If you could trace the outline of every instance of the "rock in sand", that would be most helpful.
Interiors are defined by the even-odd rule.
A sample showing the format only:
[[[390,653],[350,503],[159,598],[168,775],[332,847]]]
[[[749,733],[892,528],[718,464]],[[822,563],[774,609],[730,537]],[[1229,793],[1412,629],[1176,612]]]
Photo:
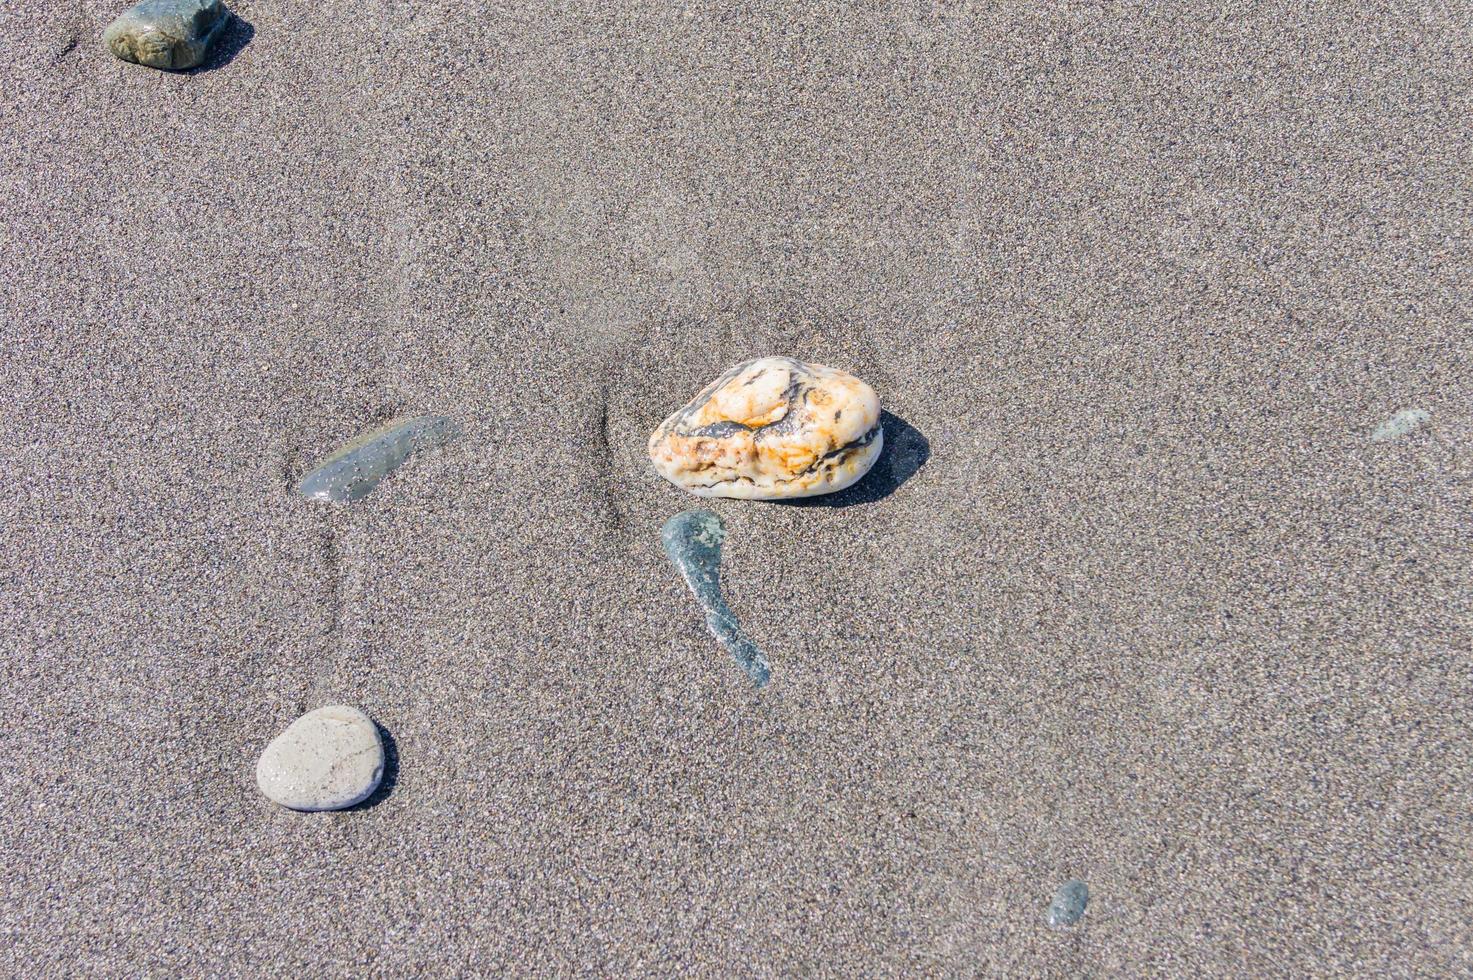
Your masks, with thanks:
[[[1052,900],[1047,913],[1047,922],[1050,927],[1059,928],[1074,924],[1082,917],[1087,906],[1089,891],[1087,885],[1082,881],[1075,879],[1067,882],[1059,888]]]
[[[746,636],[734,614],[722,596],[720,580],[721,549],[726,537],[725,525],[714,512],[703,510],[694,510],[677,514],[666,522],[662,530],[662,543],[704,612],[708,628],[760,689],[770,680],[770,666],[763,652]]]
[[[1430,420],[1431,415],[1428,411],[1418,408],[1411,408],[1398,411],[1375,428],[1369,438],[1374,442],[1384,442],[1398,439],[1418,429]]]
[[[349,503],[360,499],[373,490],[384,477],[399,467],[410,455],[444,444],[457,436],[460,430],[452,420],[443,416],[417,416],[399,418],[351,440],[319,463],[300,483],[299,490],[307,498],[334,503]]]
[[[258,762],[256,774],[259,790],[279,805],[298,811],[321,811],[342,809],[357,804],[372,794],[382,780],[385,756],[381,739],[374,722],[359,709],[342,705],[319,708],[300,717],[266,747]]]
[[[783,357],[767,357],[733,366],[662,423],[649,440],[649,453],[659,475],[698,496],[761,499],[799,498],[843,490],[865,476],[883,447],[879,400],[871,386],[840,370]]]
[[[204,61],[212,45],[229,19],[229,14],[219,0],[143,0],[111,23],[104,32],[103,39],[110,51],[122,60],[164,70],[182,70],[196,67]]]

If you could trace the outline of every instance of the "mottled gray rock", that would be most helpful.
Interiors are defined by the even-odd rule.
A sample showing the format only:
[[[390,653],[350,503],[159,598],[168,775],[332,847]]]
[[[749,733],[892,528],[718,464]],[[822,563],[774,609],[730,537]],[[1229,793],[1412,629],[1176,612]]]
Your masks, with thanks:
[[[1402,437],[1416,430],[1430,420],[1430,413],[1422,409],[1413,408],[1399,411],[1383,422],[1373,431],[1370,437],[1373,442],[1391,441]]]
[[[662,530],[662,541],[667,552],[703,609],[709,630],[749,675],[757,687],[765,686],[770,676],[770,667],[763,653],[743,632],[735,616],[722,597],[719,576],[721,549],[726,533],[720,517],[711,511],[695,510],[681,513],[668,520]]]
[[[412,454],[441,445],[459,435],[459,428],[448,418],[441,416],[418,416],[398,419],[354,439],[326,458],[302,480],[298,490],[308,498],[337,503],[354,502],[370,492],[382,478],[397,468]]]
[[[106,28],[103,38],[110,51],[122,60],[165,70],[181,70],[195,67],[204,61],[212,45],[229,19],[229,14],[219,0],[144,0],[121,15]]]
[[[257,765],[257,784],[262,793],[280,805],[299,811],[320,811],[342,809],[363,801],[377,788],[384,772],[384,750],[377,728],[366,714],[350,706],[332,706],[311,711],[295,721],[265,748]]]
[[[1058,928],[1074,924],[1083,916],[1088,900],[1088,887],[1084,882],[1076,879],[1067,882],[1061,886],[1053,898],[1047,913],[1047,922],[1050,927]]]

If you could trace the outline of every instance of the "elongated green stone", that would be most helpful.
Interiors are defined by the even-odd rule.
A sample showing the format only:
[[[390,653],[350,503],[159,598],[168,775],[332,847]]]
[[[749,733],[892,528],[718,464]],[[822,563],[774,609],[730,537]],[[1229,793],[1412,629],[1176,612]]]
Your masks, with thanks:
[[[229,14],[219,0],[143,0],[112,22],[104,32],[104,41],[111,52],[122,60],[164,70],[182,70],[195,67],[204,61],[212,45],[229,19]]]
[[[721,546],[727,534],[719,516],[708,510],[693,510],[680,513],[668,520],[662,530],[661,537],[666,551],[704,611],[709,630],[747,673],[758,688],[764,686],[770,678],[770,667],[763,653],[743,632],[736,618],[722,597],[720,583]]]
[[[412,454],[444,444],[459,434],[459,429],[452,420],[443,416],[417,416],[398,419],[355,438],[326,458],[300,482],[299,491],[308,498],[336,503],[353,502],[365,496],[387,475],[397,468]]]

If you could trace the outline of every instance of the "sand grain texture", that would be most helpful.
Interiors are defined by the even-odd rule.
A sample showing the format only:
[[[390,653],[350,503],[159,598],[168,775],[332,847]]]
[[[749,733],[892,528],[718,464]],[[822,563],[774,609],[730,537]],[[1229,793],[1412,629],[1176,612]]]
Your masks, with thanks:
[[[88,3],[8,4],[0,37],[0,117],[5,135],[0,442],[0,709],[6,732],[0,816],[0,966],[7,975],[475,971],[690,974],[1095,975],[1470,971],[1470,734],[1470,152],[1473,22],[1457,4],[1309,11],[1237,4],[1177,13],[1084,3],[956,16],[815,3],[781,16],[723,3],[677,18],[632,5],[481,5],[230,3],[237,20],[203,69],[168,75],[117,62],[97,40],[119,8]],[[896,488],[892,456],[836,506],[715,504],[727,526],[724,593],[747,631],[781,669],[760,694],[711,639],[660,548],[659,527],[689,500],[650,471],[643,441],[670,408],[729,364],[772,352],[843,367],[872,384],[925,465]],[[282,718],[340,700],[361,705],[393,736],[398,777],[373,805],[306,821],[256,794],[251,767]],[[315,508],[292,492],[308,466],[350,437],[411,409],[452,416],[466,433],[345,509]],[[1053,889],[1072,876],[1090,884],[1088,915],[1065,933],[1042,921]],[[1430,411],[1428,425],[1375,445],[1371,429],[1406,405]]]

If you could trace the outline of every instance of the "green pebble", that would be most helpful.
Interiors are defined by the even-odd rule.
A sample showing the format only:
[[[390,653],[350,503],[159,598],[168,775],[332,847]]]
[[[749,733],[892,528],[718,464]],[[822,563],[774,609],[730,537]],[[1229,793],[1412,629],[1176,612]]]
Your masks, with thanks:
[[[112,21],[102,36],[110,51],[122,60],[164,70],[182,70],[196,67],[204,61],[211,47],[230,15],[219,0],[144,0]]]
[[[1378,426],[1371,434],[1371,442],[1381,442],[1395,440],[1414,431],[1430,420],[1431,416],[1427,410],[1415,408],[1400,410]]]
[[[707,510],[693,510],[679,513],[665,523],[661,535],[666,552],[677,567],[705,613],[708,628],[747,673],[757,687],[765,686],[770,677],[770,667],[763,653],[742,631],[736,618],[722,597],[719,576],[722,544],[727,535],[719,515]]]

